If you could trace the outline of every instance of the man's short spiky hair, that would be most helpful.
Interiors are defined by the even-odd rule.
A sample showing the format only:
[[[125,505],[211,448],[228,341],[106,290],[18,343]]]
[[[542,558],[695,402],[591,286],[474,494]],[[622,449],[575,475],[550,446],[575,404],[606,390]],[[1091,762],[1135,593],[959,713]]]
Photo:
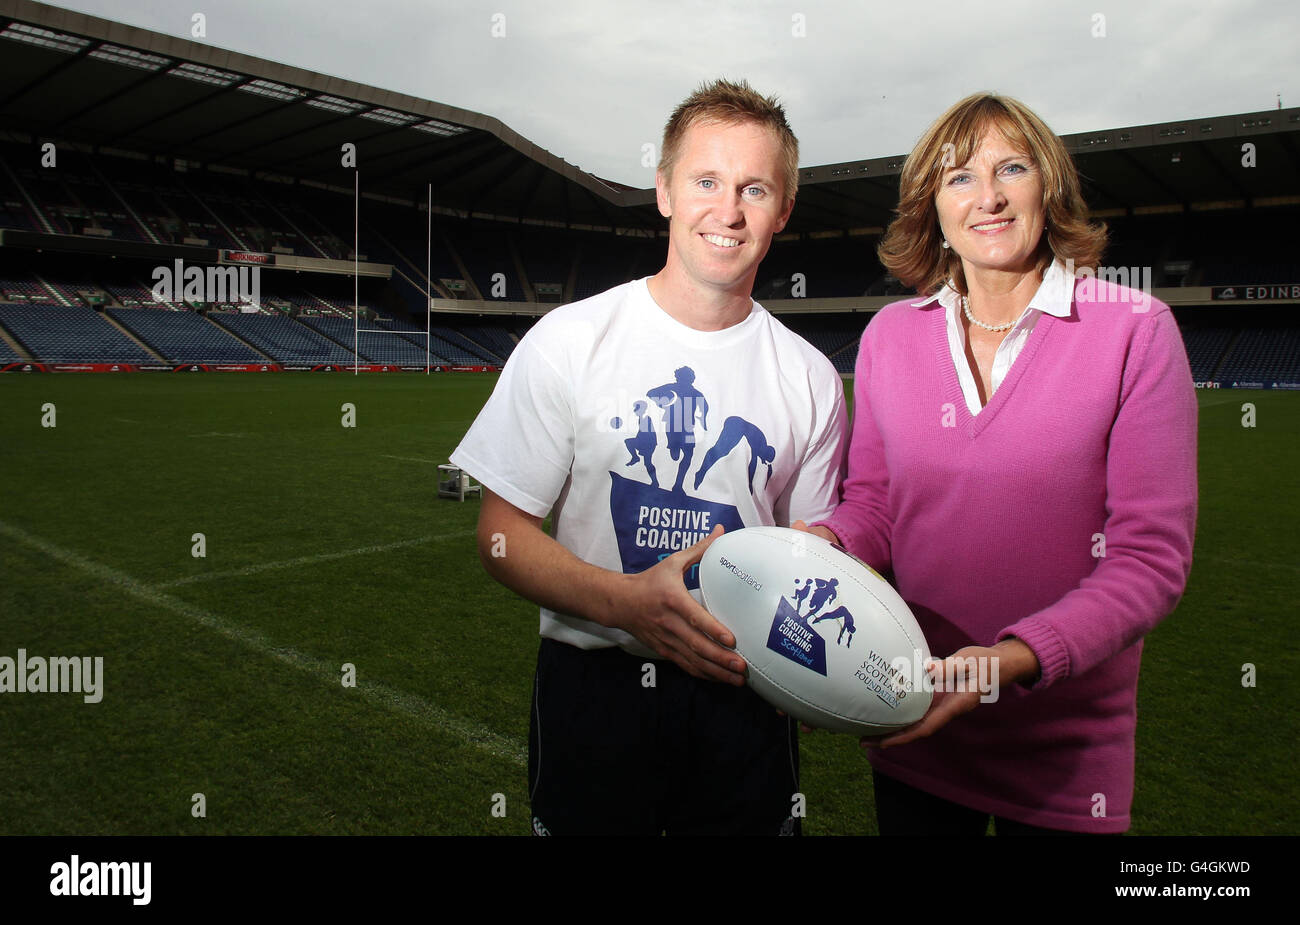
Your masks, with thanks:
[[[700,123],[740,124],[751,123],[770,129],[778,139],[782,152],[782,180],[784,184],[784,199],[794,199],[798,185],[798,142],[787,121],[783,108],[775,96],[765,97],[751,88],[747,81],[736,82],[720,79],[702,85],[675,109],[664,130],[659,169],[670,179],[681,141],[688,127]]]

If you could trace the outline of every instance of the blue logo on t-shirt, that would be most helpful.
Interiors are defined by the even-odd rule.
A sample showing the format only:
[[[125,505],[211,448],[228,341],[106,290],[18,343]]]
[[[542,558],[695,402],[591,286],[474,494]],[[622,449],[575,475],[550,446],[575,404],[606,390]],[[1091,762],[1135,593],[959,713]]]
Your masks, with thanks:
[[[686,549],[705,538],[720,523],[727,532],[744,527],[737,506],[688,494],[686,486],[702,431],[708,432],[709,401],[696,384],[695,370],[685,365],[674,371],[672,381],[646,390],[647,401],[635,401],[630,410],[637,423],[636,434],[623,441],[629,457],[624,468],[643,468],[650,484],[611,471],[611,513],[624,573],[637,573],[676,551]],[[714,484],[721,476],[714,476],[711,489],[704,482],[711,469],[743,443],[749,448],[748,490],[753,495],[758,462],[765,463],[769,480],[776,452],[758,426],[735,415],[724,418],[718,437],[705,454],[693,477],[692,488],[695,493],[734,495],[737,487]],[[669,463],[675,463],[672,489],[661,487],[660,476],[665,460],[656,468],[654,457],[659,448],[659,435],[656,429],[656,408],[660,419]],[[686,574],[687,588],[699,587],[695,567]],[[622,427],[622,418],[616,416],[609,422],[616,430]]]
[[[611,512],[624,574],[639,573],[674,552],[689,548],[706,537],[720,523],[728,533],[744,526],[736,506],[691,497],[628,479],[611,472]],[[685,577],[688,589],[698,588],[697,568],[691,568]]]

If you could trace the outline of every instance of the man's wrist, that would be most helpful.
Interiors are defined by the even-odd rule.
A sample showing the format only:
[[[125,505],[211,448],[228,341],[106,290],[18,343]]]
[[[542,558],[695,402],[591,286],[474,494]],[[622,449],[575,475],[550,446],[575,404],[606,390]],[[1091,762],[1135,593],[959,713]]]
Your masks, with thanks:
[[[628,608],[626,603],[630,594],[630,583],[637,577],[596,566],[592,566],[591,580],[584,584],[588,589],[580,617],[607,628],[623,630]]]

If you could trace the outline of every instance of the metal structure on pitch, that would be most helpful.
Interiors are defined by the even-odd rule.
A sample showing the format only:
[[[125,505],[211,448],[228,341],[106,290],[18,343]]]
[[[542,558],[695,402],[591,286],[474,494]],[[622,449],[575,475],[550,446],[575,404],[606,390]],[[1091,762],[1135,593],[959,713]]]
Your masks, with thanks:
[[[374,333],[395,335],[400,337],[403,333],[411,333],[387,329],[359,329],[359,168],[354,173],[354,303],[353,307],[354,323],[354,375],[359,375],[359,333]],[[427,195],[427,221],[425,306],[426,320],[426,360],[425,367],[426,375],[431,374],[431,316],[432,312],[431,293],[431,241],[432,187],[429,183]]]

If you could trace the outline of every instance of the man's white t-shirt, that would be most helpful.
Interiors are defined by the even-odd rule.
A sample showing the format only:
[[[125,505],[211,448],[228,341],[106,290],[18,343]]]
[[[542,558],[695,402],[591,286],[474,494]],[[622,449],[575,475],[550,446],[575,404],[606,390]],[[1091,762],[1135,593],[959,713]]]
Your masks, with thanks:
[[[729,531],[745,526],[782,525],[825,518],[835,507],[847,439],[842,383],[828,359],[755,302],[746,320],[718,332],[699,331],[677,322],[654,302],[644,278],[551,311],[532,328],[514,350],[493,393],[450,460],[508,502],[534,517],[551,515],[554,538],[584,561],[617,572],[636,573],[705,537],[718,522]],[[639,655],[652,656],[628,633],[542,608],[541,635],[585,649],[620,646]],[[698,600],[698,580],[692,568],[685,581]]]

